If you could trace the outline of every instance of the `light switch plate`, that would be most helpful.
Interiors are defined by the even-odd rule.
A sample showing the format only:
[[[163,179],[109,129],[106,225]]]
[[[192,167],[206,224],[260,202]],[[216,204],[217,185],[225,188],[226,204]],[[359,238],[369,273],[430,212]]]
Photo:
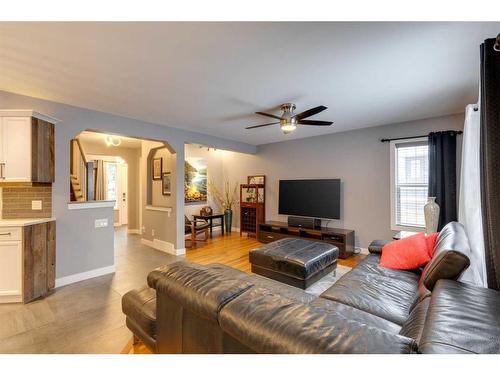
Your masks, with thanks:
[[[103,228],[108,226],[108,219],[104,218],[106,219],[96,219],[95,222],[95,228]]]
[[[32,210],[42,210],[42,200],[32,200]]]

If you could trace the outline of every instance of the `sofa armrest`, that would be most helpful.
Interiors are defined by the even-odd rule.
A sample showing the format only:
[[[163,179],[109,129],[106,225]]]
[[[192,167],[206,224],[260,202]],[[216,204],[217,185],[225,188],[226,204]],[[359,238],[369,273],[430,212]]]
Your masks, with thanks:
[[[416,342],[409,338],[385,331],[357,321],[351,320],[333,310],[328,312],[317,306],[295,302],[264,288],[254,287],[229,302],[221,311],[219,317],[219,324],[225,332],[257,353],[275,354],[338,353],[344,354],[357,353],[414,353],[417,349]]]
[[[382,252],[382,248],[385,247],[383,246],[393,241],[385,240],[373,240],[368,247],[369,252],[373,254],[381,254]]]

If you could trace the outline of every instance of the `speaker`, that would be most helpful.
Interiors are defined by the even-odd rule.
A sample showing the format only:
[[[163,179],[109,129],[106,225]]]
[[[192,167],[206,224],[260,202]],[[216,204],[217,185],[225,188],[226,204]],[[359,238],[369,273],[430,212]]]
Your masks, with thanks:
[[[288,224],[289,226],[298,227],[309,229],[321,228],[321,219],[304,217],[288,216]]]

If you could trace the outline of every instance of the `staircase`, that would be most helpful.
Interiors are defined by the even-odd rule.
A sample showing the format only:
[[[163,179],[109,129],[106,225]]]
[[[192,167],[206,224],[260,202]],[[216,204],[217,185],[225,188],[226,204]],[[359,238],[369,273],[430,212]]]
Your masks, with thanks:
[[[94,170],[92,161],[87,161],[85,153],[79,139],[72,139],[70,143],[70,154],[71,158],[70,163],[70,193],[71,201],[81,202],[94,200]]]
[[[78,177],[75,175],[70,175],[71,193],[71,201],[76,201],[80,202],[85,201],[85,199]]]

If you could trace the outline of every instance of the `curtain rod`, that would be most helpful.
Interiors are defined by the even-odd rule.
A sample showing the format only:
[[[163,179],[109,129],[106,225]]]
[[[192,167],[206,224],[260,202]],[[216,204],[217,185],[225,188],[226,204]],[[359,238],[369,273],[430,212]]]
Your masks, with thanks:
[[[398,140],[416,139],[417,138],[427,137],[429,135],[422,135],[420,136],[411,136],[407,137],[391,138],[383,138],[379,140],[382,142],[388,142]],[[453,132],[458,135],[464,133],[461,131],[455,131],[451,130],[449,131]]]

